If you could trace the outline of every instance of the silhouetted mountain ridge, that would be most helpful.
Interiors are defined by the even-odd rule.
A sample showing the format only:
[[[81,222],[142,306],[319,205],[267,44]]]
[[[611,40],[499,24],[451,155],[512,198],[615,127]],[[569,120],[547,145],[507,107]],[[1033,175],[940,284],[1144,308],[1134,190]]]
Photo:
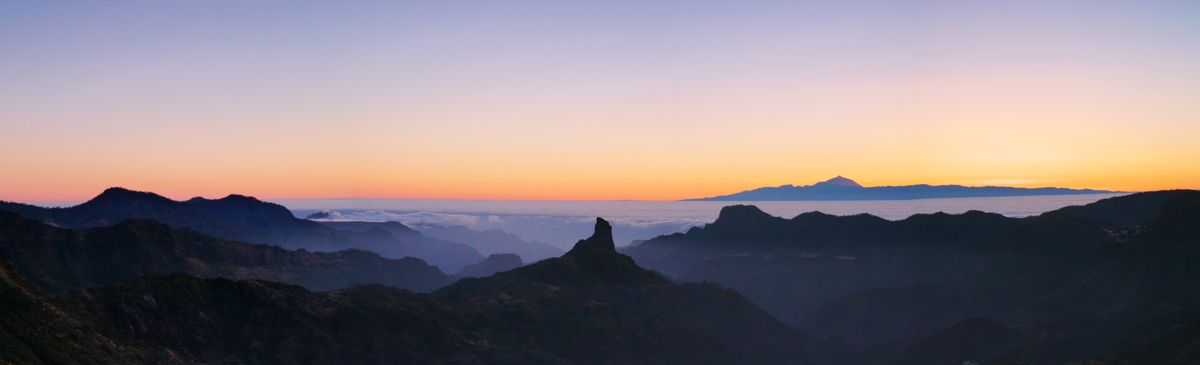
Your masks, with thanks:
[[[850,179],[840,176],[831,179],[806,186],[783,185],[774,187],[762,187],[733,194],[687,200],[696,201],[773,201],[836,200],[903,200],[937,198],[995,197],[1012,196],[1063,195],[1113,193],[1112,191],[1089,189],[1075,189],[1048,187],[1036,188],[1024,188],[993,186],[931,185],[924,184],[899,186],[865,187]]]
[[[595,235],[578,243],[570,253],[486,278],[468,279],[429,296],[372,284],[316,294],[296,286],[255,280],[199,279],[184,275],[149,276],[105,286],[94,287],[45,301],[38,307],[13,305],[13,300],[41,294],[7,291],[0,280],[0,319],[27,315],[36,321],[40,309],[79,320],[86,338],[43,336],[24,342],[20,349],[72,349],[71,358],[94,359],[80,362],[166,363],[155,356],[107,357],[111,350],[88,345],[100,338],[115,344],[134,344],[148,354],[170,354],[176,362],[268,364],[274,363],[342,364],[347,363],[559,364],[766,364],[799,363],[815,357],[815,343],[767,315],[735,292],[710,284],[675,284],[637,266],[614,250],[608,223],[598,219]],[[12,333],[31,324],[0,322],[0,334]],[[0,274],[0,279],[20,274]]]
[[[830,179],[811,185],[817,187],[840,187],[859,188],[864,187],[855,181],[840,175]]]
[[[313,290],[329,290],[359,284],[377,283],[419,291],[428,291],[448,284],[448,278],[436,268],[416,258],[389,259],[362,250],[346,250],[326,253],[288,250],[274,246],[227,241],[187,229],[176,229],[150,220],[127,220],[112,226],[73,230],[54,227],[0,210],[0,247],[21,270],[24,276],[45,290],[60,292],[113,283],[146,275],[159,275],[177,272],[203,277],[222,277],[238,279],[263,279],[303,285]]]
[[[466,265],[483,259],[483,255],[471,248],[460,244],[428,238],[415,232],[396,234],[396,230],[387,230],[394,235],[365,235],[358,232],[330,228],[317,222],[296,218],[286,207],[235,193],[219,199],[194,198],[184,201],[175,201],[157,194],[114,187],[106,190],[91,200],[76,206],[61,208],[44,208],[20,203],[0,202],[0,208],[15,212],[27,218],[66,228],[89,228],[113,225],[129,219],[146,219],[161,222],[173,227],[193,229],[216,237],[245,242],[275,245],[290,249],[302,248],[315,251],[336,251],[355,248],[376,252],[386,257],[397,258],[408,256],[421,258],[448,271],[455,271]]]

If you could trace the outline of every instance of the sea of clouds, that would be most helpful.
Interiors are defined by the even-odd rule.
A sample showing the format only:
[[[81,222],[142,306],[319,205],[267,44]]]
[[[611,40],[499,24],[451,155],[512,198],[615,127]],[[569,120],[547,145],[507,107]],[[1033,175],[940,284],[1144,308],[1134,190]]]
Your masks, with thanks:
[[[594,227],[595,217],[547,215],[539,214],[528,215],[508,214],[485,214],[397,211],[370,209],[362,210],[344,209],[322,211],[326,217],[314,220],[330,221],[399,222],[418,229],[424,226],[463,226],[478,230],[497,229],[513,233],[527,240],[545,242],[568,250],[574,242],[590,235]],[[682,231],[690,227],[705,223],[697,219],[689,220],[674,218],[657,219],[647,218],[618,217],[608,219],[613,226],[614,238],[621,247],[634,241]],[[297,213],[303,217],[316,212],[298,211]]]

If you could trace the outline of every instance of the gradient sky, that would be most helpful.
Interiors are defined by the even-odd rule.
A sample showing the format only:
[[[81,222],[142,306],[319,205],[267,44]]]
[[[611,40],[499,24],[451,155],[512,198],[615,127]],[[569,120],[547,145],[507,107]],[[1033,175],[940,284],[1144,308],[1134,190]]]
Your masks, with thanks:
[[[83,200],[112,185],[154,191],[176,198],[244,193],[266,198],[369,197],[496,199],[675,199],[723,194],[764,185],[807,184],[840,174],[870,185],[925,183],[945,184],[1085,187],[1130,190],[1200,188],[1200,1],[1114,1],[894,1],[811,3],[795,1],[383,1],[379,2],[215,1],[5,1],[0,12],[0,199],[37,202]]]

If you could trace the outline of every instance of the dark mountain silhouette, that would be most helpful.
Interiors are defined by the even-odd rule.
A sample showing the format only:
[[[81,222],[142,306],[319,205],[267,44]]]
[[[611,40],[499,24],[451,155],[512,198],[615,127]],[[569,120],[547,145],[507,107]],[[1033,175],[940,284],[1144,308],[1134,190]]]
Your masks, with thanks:
[[[27,218],[44,221],[49,224],[66,228],[87,228],[113,225],[131,219],[150,219],[175,227],[195,229],[215,236],[251,242],[281,245],[332,245],[335,240],[328,230],[315,223],[297,219],[285,207],[240,195],[230,195],[224,198],[212,200],[197,197],[186,201],[175,201],[153,193],[135,191],[114,187],[106,190],[89,201],[76,206],[61,208],[46,208],[16,203],[0,202],[0,208],[15,212]]]
[[[481,262],[469,265],[460,270],[455,276],[462,277],[483,277],[490,276],[496,273],[514,269],[524,265],[520,256],[513,254],[492,254]]]
[[[817,200],[903,200],[937,198],[993,197],[1114,193],[1110,191],[1087,189],[1073,189],[1048,187],[1040,188],[1024,188],[993,186],[931,185],[922,184],[918,185],[865,187],[850,179],[840,176],[811,185],[805,186],[784,185],[775,187],[763,187],[727,195],[695,199],[688,199],[694,201],[794,201]]]
[[[354,248],[375,252],[389,258],[418,257],[448,271],[455,271],[465,265],[481,260],[484,256],[469,247],[430,238],[417,234],[394,235],[381,232],[357,232],[332,229],[317,222],[297,218],[283,206],[240,195],[233,195],[213,200],[196,197],[186,201],[176,201],[153,193],[133,191],[121,188],[111,188],[81,205],[63,208],[44,208],[20,203],[0,202],[0,208],[14,212],[30,219],[40,220],[52,225],[67,228],[88,228],[114,225],[130,219],[154,220],[176,228],[189,228],[220,238],[245,242],[275,245],[291,249],[302,248],[313,251],[336,251]]]
[[[661,364],[686,363],[897,365],[952,364],[1194,364],[1200,303],[1200,191],[1166,191],[1128,195],[1021,219],[983,212],[920,214],[895,222],[868,215],[836,216],[813,212],[785,220],[744,205],[724,208],[715,222],[682,233],[654,238],[618,253],[609,224],[598,218],[594,234],[561,256],[478,278],[466,278],[425,295],[383,285],[354,286],[321,293],[273,280],[330,288],[344,287],[364,277],[390,281],[393,268],[440,271],[414,260],[390,260],[362,251],[319,253],[228,241],[194,231],[136,219],[84,229],[65,229],[0,211],[0,363],[249,363]],[[330,231],[363,236],[415,234],[400,224],[349,224]],[[641,264],[685,281],[681,285]],[[795,330],[772,317],[769,312],[800,328]]]
[[[625,250],[641,265],[690,282],[712,281],[736,289],[779,318],[814,334],[840,337],[868,349],[860,364],[939,364],[950,350],[977,347],[958,360],[979,362],[1004,361],[1051,363],[1097,358],[1176,325],[1200,319],[1200,211],[1200,191],[1163,191],[1117,197],[1021,219],[974,211],[961,214],[920,214],[895,222],[868,215],[836,216],[809,212],[790,219],[771,216],[752,206],[727,206],[715,222],[683,233],[657,237]],[[967,326],[939,336],[969,318],[982,318],[999,326]],[[947,342],[974,338],[960,333],[981,330],[977,341],[968,344]],[[1000,341],[986,331],[1012,333],[1012,341]]]
[[[497,274],[491,277],[479,279],[464,279],[448,287],[438,290],[439,294],[474,293],[483,290],[494,292],[510,290],[514,285],[520,289],[541,288],[543,284],[549,287],[615,285],[669,285],[670,281],[656,273],[640,268],[627,256],[617,253],[611,234],[611,227],[608,222],[598,219],[594,235],[575,244],[573,248],[561,257],[553,260],[546,260],[526,266],[520,269]]]
[[[562,257],[542,261],[484,278],[468,278],[436,291],[435,295],[451,300],[468,302],[482,307],[487,312],[511,313],[514,319],[488,331],[507,347],[569,349],[555,354],[572,363],[713,363],[792,363],[804,358],[807,341],[791,329],[775,320],[735,292],[710,284],[674,284],[658,274],[638,267],[630,258],[615,251],[610,224],[598,218],[594,235],[578,242]]]
[[[427,296],[373,284],[317,294],[296,286],[253,280],[199,279],[184,275],[152,276],[50,298],[35,306],[20,305],[22,298],[42,298],[35,288],[0,291],[0,319],[38,313],[76,319],[86,338],[50,334],[21,341],[13,348],[29,350],[11,357],[18,360],[35,357],[56,363],[39,349],[73,349],[72,357],[122,363],[164,363],[154,354],[171,353],[175,362],[340,364],[349,363],[543,364],[763,364],[808,363],[815,344],[774,319],[735,292],[710,284],[674,284],[655,273],[636,267],[631,259],[614,251],[608,223],[598,220],[596,233],[563,256],[481,279],[466,279]],[[100,346],[114,346],[126,344],[150,355],[126,358],[104,357],[114,351]],[[39,328],[28,323],[5,322],[0,331],[4,335],[20,328]],[[19,274],[5,271],[2,284]],[[106,338],[113,341],[91,345]]]
[[[327,253],[289,250],[267,245],[241,243],[216,238],[187,229],[175,229],[154,221],[127,220],[112,226],[73,230],[54,227],[0,210],[0,247],[28,279],[43,289],[54,292],[61,292],[132,279],[140,276],[185,273],[201,277],[221,277],[237,279],[261,279],[302,285],[313,290],[326,290],[348,287],[352,285],[376,283],[418,291],[428,291],[448,284],[448,278],[435,267],[415,258],[389,259],[362,250],[347,250]]]

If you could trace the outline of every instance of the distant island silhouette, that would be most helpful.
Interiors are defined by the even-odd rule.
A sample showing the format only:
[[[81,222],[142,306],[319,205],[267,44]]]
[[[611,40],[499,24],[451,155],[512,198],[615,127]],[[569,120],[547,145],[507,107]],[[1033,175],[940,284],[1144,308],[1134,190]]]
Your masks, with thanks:
[[[775,187],[763,187],[727,195],[685,200],[683,201],[811,201],[834,200],[906,200],[942,198],[995,197],[1119,193],[1115,191],[1087,189],[1075,189],[1052,187],[1026,188],[994,186],[932,185],[925,184],[894,186],[865,187],[851,179],[842,176],[838,176],[831,179],[805,186],[784,185]]]

